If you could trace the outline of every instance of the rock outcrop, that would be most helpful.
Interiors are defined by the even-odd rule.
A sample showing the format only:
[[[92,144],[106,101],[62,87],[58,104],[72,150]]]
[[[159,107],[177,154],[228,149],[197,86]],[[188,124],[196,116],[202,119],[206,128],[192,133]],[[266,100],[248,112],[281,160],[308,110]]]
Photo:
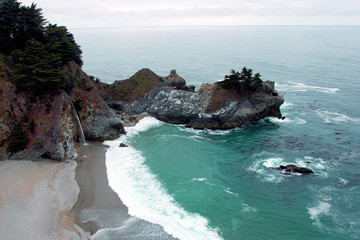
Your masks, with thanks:
[[[73,102],[79,102],[77,110],[84,132],[85,138],[88,140],[98,141],[115,139],[121,134],[125,134],[124,128],[120,119],[110,107],[108,107],[101,95],[96,83],[92,80],[83,72],[79,66],[73,62],[66,66],[65,70],[69,78],[73,80],[73,82],[79,82],[80,78],[80,84],[70,93]]]
[[[289,175],[294,173],[303,174],[313,174],[314,172],[310,169],[303,167],[299,167],[294,164],[290,164],[286,165],[279,165],[281,166],[274,168],[281,171],[281,173]]]
[[[229,129],[244,126],[242,125],[252,124],[265,117],[281,117],[279,106],[284,102],[283,98],[274,88],[274,82],[268,81],[262,83],[262,90],[237,91],[230,89],[225,89],[217,84],[203,84],[197,93],[187,89],[183,79],[177,75],[173,70],[167,78],[155,77],[159,82],[146,92],[141,99],[125,102],[118,98],[116,102],[108,101],[108,106],[121,106],[121,111],[131,115],[136,115],[145,112],[158,119],[169,123],[178,124],[184,124],[188,127],[199,129]],[[145,79],[147,75],[152,76],[155,74],[147,69],[142,69],[142,75]]]
[[[8,82],[1,82],[1,88],[3,91],[1,96],[0,117],[1,128],[0,143],[1,147],[0,152],[1,159],[27,159],[36,160],[44,158],[60,161],[75,160],[77,155],[74,145],[74,141],[79,130],[74,123],[76,120],[70,104],[71,98],[65,92],[60,90],[55,94],[51,96],[47,95],[42,98],[34,97],[29,101],[30,97],[22,93],[15,93],[15,88]],[[10,140],[13,135],[15,140],[21,142],[24,137],[24,147],[18,146]],[[20,125],[23,134],[19,135],[14,130],[16,125]],[[9,151],[8,147],[12,145],[16,145],[10,149],[16,149]]]
[[[17,92],[15,87],[10,80],[13,75],[11,66],[1,59],[0,67],[0,159],[26,159],[33,160],[50,159],[60,161],[65,161],[74,160],[78,157],[75,148],[75,142],[80,140],[80,126],[75,115],[78,113],[85,134],[85,138],[89,140],[104,140],[117,138],[121,134],[125,133],[123,126],[120,119],[112,109],[107,106],[100,94],[94,82],[83,72],[79,66],[72,62],[67,65],[64,70],[73,84],[68,92],[61,90],[57,90],[51,93],[40,95],[35,95],[30,92]],[[71,102],[77,103],[77,112],[71,107]]]

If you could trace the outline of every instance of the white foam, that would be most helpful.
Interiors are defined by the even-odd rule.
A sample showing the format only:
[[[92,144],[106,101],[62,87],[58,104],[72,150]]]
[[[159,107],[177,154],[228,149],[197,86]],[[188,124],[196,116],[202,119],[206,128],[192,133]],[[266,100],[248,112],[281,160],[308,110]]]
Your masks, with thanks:
[[[270,117],[268,118],[271,122],[276,123],[288,124],[290,123],[298,125],[307,124],[307,121],[301,118],[297,117],[293,119],[288,117],[284,118],[286,119],[281,119],[273,117]]]
[[[210,227],[207,219],[195,213],[190,213],[183,209],[167,191],[145,163],[144,165],[145,160],[141,153],[129,144],[131,136],[140,132],[162,124],[161,122],[151,117],[143,118],[135,127],[126,128],[127,134],[114,141],[108,141],[104,143],[110,146],[106,154],[106,162],[109,184],[118,195],[129,210],[129,214],[152,223],[161,225],[168,234],[180,239],[222,239],[217,230]],[[121,148],[117,146],[122,142],[128,143],[128,147]]]
[[[331,206],[328,202],[322,201],[320,201],[317,206],[309,208],[308,207],[308,212],[310,215],[310,219],[314,220],[318,220],[321,215],[328,215],[330,210]]]
[[[349,181],[343,178],[339,178],[340,183],[344,184],[342,185],[346,185],[350,182]]]
[[[285,164],[282,158],[278,157],[263,158],[263,155],[268,155],[265,153],[261,154],[254,155],[261,158],[257,160],[248,168],[248,171],[255,172],[257,173],[260,178],[264,181],[278,183],[282,181],[283,180],[283,176],[276,171],[274,171],[268,168],[273,168],[282,164]]]
[[[360,118],[352,118],[346,115],[341,113],[333,112],[321,109],[317,109],[319,110],[316,110],[316,114],[321,118],[327,123],[348,122],[352,121],[356,122],[360,122]]]
[[[285,110],[289,108],[292,108],[293,106],[293,104],[289,102],[285,101],[281,106],[281,108],[280,106],[281,110]]]
[[[263,166],[264,166],[268,168],[274,168],[281,165],[282,164],[284,164],[284,162],[282,158],[270,158],[265,160],[264,159]]]
[[[328,177],[327,169],[329,168],[327,164],[323,159],[319,158],[315,158],[311,156],[305,156],[302,158],[290,159],[286,161],[281,157],[271,157],[269,153],[265,152],[260,154],[256,154],[253,156],[257,159],[248,169],[247,171],[256,172],[261,179],[268,182],[273,182],[277,183],[282,181],[286,177],[291,177],[291,175],[284,175],[278,171],[274,171],[274,168],[278,167],[281,165],[295,164],[297,166],[301,167],[305,167],[313,170],[317,176]],[[300,174],[291,174],[294,175],[302,175]]]
[[[243,203],[242,206],[243,207],[242,212],[244,213],[253,212],[251,213],[256,213],[258,210],[256,208],[252,207],[245,203]]]
[[[194,178],[191,180],[195,181],[199,181],[200,182],[208,180],[205,178]]]
[[[290,83],[288,84],[276,84],[276,88],[284,92],[306,92],[309,90],[321,92],[326,93],[336,93],[341,90],[338,88],[323,87],[317,86],[307,85],[303,83],[288,82]]]

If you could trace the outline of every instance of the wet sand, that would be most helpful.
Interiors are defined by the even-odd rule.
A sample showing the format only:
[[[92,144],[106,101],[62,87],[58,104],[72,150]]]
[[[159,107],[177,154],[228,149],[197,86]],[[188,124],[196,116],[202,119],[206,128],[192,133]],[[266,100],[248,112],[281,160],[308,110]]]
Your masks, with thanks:
[[[109,186],[106,172],[105,159],[105,154],[107,147],[101,142],[93,142],[80,146],[78,150],[80,160],[78,165],[76,179],[80,188],[80,192],[78,200],[73,210],[76,215],[75,222],[86,231],[92,234],[96,233],[101,228],[113,228],[120,227],[129,217],[127,207],[123,204],[117,195]]]
[[[121,201],[117,194],[113,191],[109,185],[106,172],[105,155],[107,147],[101,142],[90,142],[86,145],[83,145],[78,148],[79,158],[76,179],[80,188],[80,192],[78,200],[73,210],[75,217],[75,223],[92,235],[91,239],[95,240],[100,239],[114,240],[119,239],[125,240],[129,239],[144,240],[173,240],[174,238],[167,234],[161,226],[139,219],[128,214],[128,209]]]

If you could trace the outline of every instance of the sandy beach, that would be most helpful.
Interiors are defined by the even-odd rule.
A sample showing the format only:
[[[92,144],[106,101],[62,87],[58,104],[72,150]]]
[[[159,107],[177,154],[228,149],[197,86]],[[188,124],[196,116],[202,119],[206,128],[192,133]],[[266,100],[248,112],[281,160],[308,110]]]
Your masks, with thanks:
[[[88,239],[88,235],[81,228],[74,224],[73,217],[71,210],[77,200],[79,189],[75,179],[76,162],[67,163],[51,162],[45,161],[41,162],[23,161],[0,161],[0,238],[8,240],[37,239],[46,239],[50,240],[65,239]]]
[[[75,217],[75,223],[93,236],[89,237],[94,240],[102,240],[106,239],[110,240],[117,239],[172,240],[173,238],[164,231],[162,227],[129,215],[127,207],[123,204],[117,194],[113,191],[109,185],[107,177],[105,161],[105,155],[107,147],[101,142],[90,142],[85,145],[81,145],[78,149],[79,157],[76,179],[80,188],[80,192],[78,201],[73,209]]]
[[[120,227],[130,216],[127,212],[127,208],[121,201],[115,192],[109,187],[106,173],[105,160],[105,154],[107,147],[100,142],[93,142],[80,146],[78,150],[79,154],[79,165],[77,169],[77,174],[76,179],[80,188],[79,198],[73,210],[76,215],[75,221],[86,231],[92,234],[96,233],[101,228],[113,228]]]
[[[107,147],[101,142],[92,142],[78,147],[79,158],[77,162],[68,163],[49,161],[34,162],[30,161],[0,161],[0,238],[8,240],[43,239],[52,240],[65,239],[77,240],[90,239],[94,240],[115,239],[155,239],[159,240],[174,239],[165,232],[162,227],[129,215],[127,207],[122,203],[118,196],[109,186],[106,172],[105,155]]]

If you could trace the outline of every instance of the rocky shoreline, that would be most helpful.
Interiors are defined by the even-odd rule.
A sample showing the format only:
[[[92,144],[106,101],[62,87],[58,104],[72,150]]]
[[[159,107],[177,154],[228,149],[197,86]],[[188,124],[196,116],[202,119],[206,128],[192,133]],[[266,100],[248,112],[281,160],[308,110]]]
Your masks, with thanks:
[[[49,208],[43,209],[40,215],[24,212],[24,214],[31,216],[34,221],[45,216],[51,220],[51,226],[59,226],[55,232],[44,222],[39,223],[40,229],[32,229],[34,235],[41,233],[44,238],[55,236],[59,238],[86,239],[100,228],[119,227],[114,222],[108,225],[106,221],[106,212],[112,211],[111,206],[118,208],[117,196],[101,187],[94,189],[86,181],[94,175],[102,175],[95,183],[104,186],[106,175],[103,166],[97,170],[96,163],[92,163],[92,174],[83,169],[85,165],[80,161],[87,161],[77,144],[86,140],[99,141],[116,139],[122,134],[126,134],[124,127],[133,126],[143,117],[150,116],[171,124],[183,124],[187,127],[198,129],[230,129],[253,123],[265,117],[281,117],[280,106],[285,100],[274,88],[274,82],[268,81],[262,83],[261,88],[247,91],[237,91],[233,89],[224,89],[218,84],[203,84],[197,92],[193,86],[187,86],[185,81],[173,69],[168,77],[160,77],[148,69],[143,69],[127,80],[106,84],[95,80],[82,71],[81,67],[74,62],[68,63],[64,68],[65,73],[72,83],[72,87],[67,90],[57,90],[51,94],[35,95],[30,92],[19,92],[11,82],[14,72],[13,67],[0,58],[0,152],[0,160],[32,160],[23,162],[8,161],[0,162],[3,170],[11,165],[14,171],[20,169],[14,176],[24,182],[35,178],[41,170],[45,178],[32,181],[32,189],[39,188],[45,182],[54,188],[34,193],[29,199],[38,199],[42,197],[49,200]],[[132,227],[147,226],[162,234],[164,239],[172,239],[160,227],[129,216],[123,206],[116,211],[122,211],[121,215],[128,220]],[[0,231],[7,236],[25,236],[31,226],[27,223],[19,223],[20,230],[17,235],[7,231],[4,225],[0,225]],[[89,219],[83,222],[82,210],[89,211],[102,206],[103,213],[94,215],[103,219],[97,221]],[[77,223],[88,232],[84,232],[74,221],[71,209],[76,202],[79,192],[78,183],[82,189],[79,200],[75,208]],[[24,210],[30,209],[37,204],[33,200],[21,203]],[[111,205],[104,207],[99,199],[94,199],[100,196],[108,198]],[[2,201],[2,211],[13,208],[11,201],[6,202]],[[75,181],[75,160],[80,164],[77,177],[78,185]],[[3,198],[14,197],[17,193],[10,189]],[[51,206],[60,202],[62,206],[54,210]],[[12,178],[4,175],[4,185]],[[63,189],[71,187],[71,192],[64,194]],[[26,169],[32,169],[30,174],[22,174]],[[40,167],[49,163],[47,168]],[[68,182],[68,186],[61,185]]]
[[[0,159],[29,159],[36,160],[49,159],[59,161],[69,161],[77,159],[77,154],[74,143],[84,141],[83,136],[86,140],[99,141],[117,139],[121,134],[125,134],[124,125],[131,126],[144,116],[149,115],[167,123],[176,124],[183,124],[187,127],[198,129],[229,129],[255,123],[259,120],[266,117],[281,117],[280,107],[284,100],[281,94],[276,91],[272,81],[265,81],[256,89],[239,90],[223,88],[220,84],[204,84],[195,93],[195,86],[186,86],[186,82],[173,69],[167,77],[161,77],[148,69],[141,69],[128,80],[116,81],[112,84],[106,84],[95,80],[82,71],[81,67],[74,62],[69,62],[63,69],[73,86],[67,90],[58,90],[51,94],[46,94],[38,96],[31,93],[18,92],[15,86],[11,83],[11,79],[14,75],[12,67],[3,61],[0,70],[0,104]]]

